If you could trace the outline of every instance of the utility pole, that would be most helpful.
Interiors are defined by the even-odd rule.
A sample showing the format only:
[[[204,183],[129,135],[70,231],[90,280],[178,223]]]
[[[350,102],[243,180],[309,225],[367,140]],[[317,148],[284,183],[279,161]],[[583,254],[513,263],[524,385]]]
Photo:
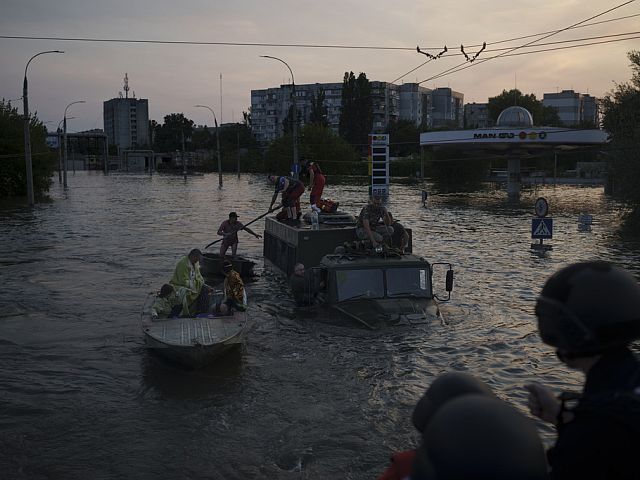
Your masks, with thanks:
[[[185,159],[185,144],[184,131],[182,128],[181,132],[182,140],[182,157],[183,175],[185,181],[187,178],[187,173]]]
[[[218,163],[219,183],[219,188],[223,188],[223,183],[221,163],[221,155],[219,135],[219,127],[216,116],[214,110],[210,107],[206,105],[195,105],[194,107],[206,108],[212,113],[214,120],[216,136],[217,150]]]

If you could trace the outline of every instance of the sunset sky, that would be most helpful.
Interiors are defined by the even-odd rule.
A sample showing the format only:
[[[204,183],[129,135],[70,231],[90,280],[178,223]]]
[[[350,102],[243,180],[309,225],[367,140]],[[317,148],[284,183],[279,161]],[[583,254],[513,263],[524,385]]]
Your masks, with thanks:
[[[439,2],[397,0],[393,2],[345,0],[338,1],[248,0],[223,1],[201,0],[116,0],[96,2],[89,0],[3,0],[0,18],[0,97],[14,100],[21,96],[25,64],[32,55],[43,50],[65,50],[65,54],[42,55],[34,60],[28,70],[30,107],[54,131],[68,103],[82,99],[88,103],[70,107],[70,131],[103,128],[102,101],[117,97],[127,71],[132,95],[149,99],[149,117],[159,121],[168,113],[181,112],[199,124],[212,124],[210,112],[192,106],[200,103],[212,106],[221,122],[238,121],[250,105],[250,91],[290,83],[290,72],[279,62],[258,57],[265,54],[282,58],[293,70],[296,84],[341,82],[345,71],[364,72],[371,81],[420,82],[425,87],[450,87],[464,94],[465,103],[482,101],[514,86],[541,99],[543,93],[571,89],[601,97],[618,83],[628,82],[631,74],[626,52],[640,48],[640,3],[604,0],[490,0],[454,0]],[[225,43],[211,45],[50,40],[6,37],[40,37]],[[487,47],[468,68],[432,78],[464,62],[459,45],[472,57],[486,41]],[[449,54],[422,65],[428,58],[416,52],[416,45],[434,55],[446,45]],[[380,48],[328,48],[332,46]],[[551,36],[552,31],[568,29]],[[21,101],[14,102],[22,112]]]

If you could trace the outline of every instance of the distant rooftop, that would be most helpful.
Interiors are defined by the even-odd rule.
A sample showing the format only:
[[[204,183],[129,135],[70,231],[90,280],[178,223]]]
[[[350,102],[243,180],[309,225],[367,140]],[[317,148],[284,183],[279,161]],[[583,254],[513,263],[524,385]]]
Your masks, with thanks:
[[[507,108],[501,112],[496,122],[496,126],[501,127],[533,127],[533,119],[531,113],[523,107],[517,106],[513,106]]]

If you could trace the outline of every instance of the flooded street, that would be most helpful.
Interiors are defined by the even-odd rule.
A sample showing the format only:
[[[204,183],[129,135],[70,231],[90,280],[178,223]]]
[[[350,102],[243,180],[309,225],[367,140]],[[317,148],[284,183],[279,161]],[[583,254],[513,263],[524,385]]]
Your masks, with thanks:
[[[583,377],[561,366],[551,349],[540,342],[533,313],[535,298],[547,276],[568,263],[595,258],[613,261],[640,275],[640,243],[619,236],[620,206],[603,195],[603,188],[544,187],[524,192],[520,203],[508,203],[503,191],[460,195],[430,195],[427,208],[422,208],[419,185],[392,185],[389,208],[404,225],[413,229],[414,252],[432,261],[452,262],[456,275],[452,301],[443,307],[446,323],[370,331],[355,324],[334,325],[312,315],[296,312],[285,279],[263,266],[261,241],[241,232],[238,252],[257,261],[258,279],[248,284],[250,329],[243,349],[200,371],[189,371],[165,362],[145,349],[139,315],[146,296],[167,281],[180,257],[219,238],[214,232],[232,209],[246,223],[267,210],[272,193],[263,176],[225,176],[221,191],[216,173],[198,177],[123,175],[82,172],[70,176],[66,193],[55,181],[51,190],[52,201],[30,208],[0,205],[0,473],[0,478],[68,479],[136,478],[140,479],[269,478],[283,479],[376,478],[386,465],[391,451],[412,448],[417,438],[409,417],[417,400],[436,375],[456,368],[475,374],[521,410],[526,410],[523,384],[536,379],[558,389],[577,389]],[[554,221],[553,250],[544,254],[530,251],[533,204],[538,195],[547,198]],[[324,195],[340,202],[340,209],[356,215],[366,201],[367,185],[332,185],[330,176]],[[577,217],[582,211],[594,215],[593,232],[578,232]],[[435,280],[435,289],[444,290],[444,271]],[[538,424],[547,443],[553,430]],[[257,233],[263,233],[263,219],[250,226]]]

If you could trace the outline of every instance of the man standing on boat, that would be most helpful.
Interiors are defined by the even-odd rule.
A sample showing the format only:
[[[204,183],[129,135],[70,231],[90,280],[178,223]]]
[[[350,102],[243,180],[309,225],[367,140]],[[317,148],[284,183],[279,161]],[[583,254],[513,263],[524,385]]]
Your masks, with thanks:
[[[378,196],[372,196],[370,201],[361,211],[356,226],[356,234],[359,240],[370,240],[374,248],[384,241],[390,245],[390,240],[394,230],[391,225],[392,221],[387,210],[382,204],[382,197]],[[379,220],[383,220],[383,225],[378,225]]]
[[[199,249],[192,249],[189,254],[181,259],[176,266],[170,284],[174,286],[177,296],[182,301],[183,307],[181,312],[181,316],[191,316],[208,311],[213,293],[213,289],[204,283],[204,279],[200,272],[200,261],[202,254]]]
[[[547,280],[537,301],[535,312],[542,341],[554,348],[558,359],[569,367],[579,370],[587,376],[581,393],[556,397],[552,391],[537,383],[528,385],[530,410],[533,415],[556,425],[558,436],[555,445],[547,454],[551,470],[549,479],[639,479],[637,456],[640,434],[640,362],[629,346],[640,337],[640,287],[634,276],[622,269],[600,261],[573,264],[560,270]]]
[[[269,180],[275,184],[275,190],[269,207],[270,211],[277,199],[278,194],[282,193],[282,202],[283,210],[275,217],[279,220],[292,219],[297,219],[301,216],[300,199],[305,190],[304,184],[300,180],[296,180],[290,177],[270,175]]]
[[[311,208],[319,213],[321,211],[320,207],[320,203],[323,191],[326,181],[326,179],[319,166],[316,162],[311,162],[308,167],[309,177],[310,200]]]
[[[223,238],[220,249],[220,257],[224,257],[229,247],[231,247],[232,256],[235,256],[237,251],[238,241],[237,231],[244,230],[251,234],[258,239],[262,238],[261,235],[257,234],[237,220],[238,217],[236,212],[230,212],[227,220],[222,222],[218,230],[217,234],[223,236]]]

